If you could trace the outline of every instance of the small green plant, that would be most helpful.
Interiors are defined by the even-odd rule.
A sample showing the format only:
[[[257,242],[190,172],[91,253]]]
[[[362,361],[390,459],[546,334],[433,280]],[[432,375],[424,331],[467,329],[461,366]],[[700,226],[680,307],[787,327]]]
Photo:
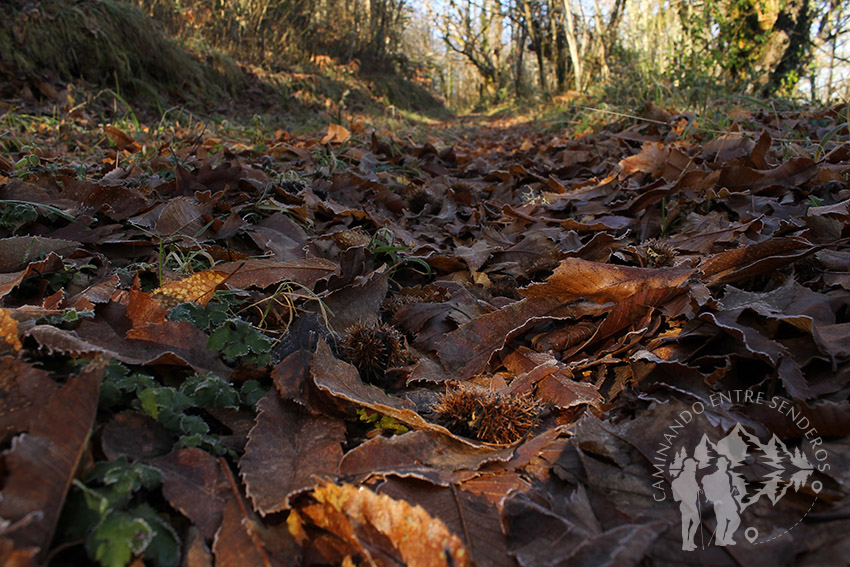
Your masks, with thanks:
[[[818,197],[814,195],[810,195],[808,199],[809,205],[811,207],[820,207],[823,201],[823,199]]]
[[[266,392],[256,381],[247,381],[239,391],[232,384],[214,374],[194,374],[180,381],[165,384],[146,374],[132,372],[121,363],[114,362],[109,365],[101,390],[100,407],[114,410],[129,406],[153,418],[177,438],[177,445],[183,447],[199,447],[217,456],[233,455],[232,451],[221,445],[218,435],[213,433],[207,420],[206,409],[220,408],[237,409],[242,405],[251,406]]]
[[[231,296],[219,293],[215,296],[217,300],[212,301],[203,307],[195,303],[183,303],[172,308],[168,315],[169,320],[190,322],[200,330],[209,333],[207,348],[219,353],[224,361],[233,365],[265,366],[269,364],[272,341],[259,330],[247,322],[235,316],[232,312],[239,302]]]
[[[664,237],[668,236],[674,223],[678,219],[678,214],[676,213],[671,214],[666,198],[662,198],[660,202],[661,210],[661,236]]]
[[[124,567],[143,554],[146,562],[156,567],[175,567],[180,564],[181,542],[168,517],[155,511],[150,505],[143,503],[145,495],[157,489],[163,483],[160,473],[151,466],[138,462],[131,463],[124,456],[111,461],[97,463],[86,476],[83,482],[75,479],[64,508],[58,532],[61,539],[68,542],[84,541],[87,555],[104,567]]]
[[[333,150],[329,148],[324,148],[313,153],[317,161],[318,171],[323,177],[331,177],[340,168],[344,166],[344,162],[341,161]]]
[[[271,362],[270,355],[272,341],[256,328],[241,319],[229,319],[213,330],[209,337],[207,347],[220,353],[224,361],[231,364],[237,364],[257,366],[266,366]]]
[[[218,301],[211,301],[204,307],[196,303],[183,303],[178,305],[171,309],[168,315],[169,319],[175,321],[187,321],[191,323],[200,330],[205,332],[221,325],[230,318],[229,310],[229,306],[225,303]]]
[[[22,227],[38,219],[38,213],[35,207],[26,203],[9,203],[0,205],[0,227],[12,234],[13,234]]]
[[[394,233],[386,227],[380,227],[372,237],[367,247],[374,261],[385,264],[394,269],[406,265],[428,277],[432,276],[432,271],[429,264],[423,258],[404,256],[399,253],[410,250],[411,246],[400,246],[396,244],[396,239]],[[418,266],[422,271],[416,269]]]
[[[253,146],[254,144],[253,150],[259,152],[266,151],[268,148],[265,141],[265,128],[266,128],[264,119],[261,115],[255,114],[252,117],[253,128],[251,134]]]
[[[15,162],[14,167],[15,175],[21,179],[26,179],[36,171],[41,163],[39,157],[34,153],[28,153]],[[22,151],[33,152],[37,149],[32,146],[26,145],[22,147]]]

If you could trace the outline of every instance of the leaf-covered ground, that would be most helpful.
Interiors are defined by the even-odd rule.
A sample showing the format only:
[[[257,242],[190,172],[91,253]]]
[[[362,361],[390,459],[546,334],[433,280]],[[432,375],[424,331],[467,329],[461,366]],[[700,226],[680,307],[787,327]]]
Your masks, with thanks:
[[[541,123],[471,121],[408,134],[333,124],[316,137],[175,127],[171,134],[79,123],[37,132],[0,158],[0,334],[2,338],[0,564],[13,565],[275,566],[280,565],[542,566],[561,565],[839,565],[850,555],[850,475],[850,246],[850,150],[845,107],[821,111],[737,110],[722,132],[696,116],[655,109],[644,120],[623,119],[584,135]],[[721,499],[702,493],[693,550],[682,550],[684,505],[669,486],[694,458],[700,478],[720,469],[719,455],[732,455],[735,508],[742,521],[731,545],[720,545]]]

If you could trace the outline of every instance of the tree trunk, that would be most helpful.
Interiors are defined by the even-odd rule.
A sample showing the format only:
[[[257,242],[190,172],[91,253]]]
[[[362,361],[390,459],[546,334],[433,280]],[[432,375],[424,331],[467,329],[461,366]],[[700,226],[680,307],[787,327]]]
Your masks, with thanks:
[[[570,5],[569,0],[562,0],[564,12],[564,29],[568,46],[573,69],[575,89],[581,93],[583,89],[583,65],[579,55],[577,38],[576,37],[574,20]]]
[[[808,0],[788,0],[779,13],[766,41],[761,47],[755,66],[756,76],[756,83],[762,95],[768,95],[782,87],[784,80],[794,73],[800,74],[804,68],[809,37],[810,17]]]
[[[539,82],[541,90],[544,95],[548,92],[546,79],[545,60],[543,50],[542,39],[534,26],[535,22],[531,5],[529,0],[522,0],[522,4],[523,14],[527,31],[532,44],[532,48],[535,52],[539,69]]]

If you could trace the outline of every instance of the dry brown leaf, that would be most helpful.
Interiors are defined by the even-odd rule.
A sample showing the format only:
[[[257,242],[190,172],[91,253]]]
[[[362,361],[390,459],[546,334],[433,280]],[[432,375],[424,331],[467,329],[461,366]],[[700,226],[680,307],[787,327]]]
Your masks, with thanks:
[[[271,390],[259,403],[256,424],[249,435],[249,440],[239,464],[247,494],[257,512],[264,516],[286,509],[293,494],[313,487],[319,478],[336,477],[343,452],[341,446],[345,441],[345,424],[339,420],[313,414],[308,410],[291,402],[282,401],[276,390]]]
[[[195,448],[184,448],[165,456],[150,461],[151,465],[161,472],[163,480],[162,491],[165,498],[173,508],[190,520],[205,540],[211,541],[221,525],[227,503],[232,499],[232,492],[225,473],[221,467],[220,461],[203,450]]]
[[[339,124],[335,123],[330,123],[328,126],[328,131],[325,137],[321,141],[322,144],[337,143],[342,144],[349,140],[351,136],[351,134],[346,128]]]
[[[584,298],[600,303],[621,301],[643,290],[654,288],[678,287],[686,282],[694,270],[689,268],[640,268],[590,262],[577,258],[566,258],[544,283],[536,283],[518,291],[528,297],[556,297],[565,302]]]
[[[558,298],[545,297],[525,299],[511,304],[497,311],[479,317],[446,335],[437,346],[437,353],[443,366],[458,379],[466,379],[484,370],[493,355],[504,347],[507,342],[538,322],[548,319],[568,318],[574,315],[573,309]]]
[[[0,507],[0,518],[15,522],[27,519],[22,526],[9,535],[17,549],[34,548],[39,549],[39,557],[43,559],[52,540],[64,501],[83,458],[97,409],[99,388],[106,369],[106,361],[98,360],[90,363],[78,376],[73,377],[44,404],[28,433],[14,439],[11,448],[4,453],[5,479]]]

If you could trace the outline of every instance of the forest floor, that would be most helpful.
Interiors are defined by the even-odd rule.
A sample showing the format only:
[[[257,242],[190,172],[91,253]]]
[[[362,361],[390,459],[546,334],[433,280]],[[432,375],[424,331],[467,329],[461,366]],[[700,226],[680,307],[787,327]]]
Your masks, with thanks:
[[[2,347],[0,564],[205,566],[334,565],[425,566],[840,565],[850,556],[850,402],[850,157],[848,107],[809,109],[728,105],[713,115],[651,107],[630,117],[573,108],[441,122],[386,115],[378,125],[336,107],[317,134],[258,119],[213,123],[186,112],[149,124],[131,113],[106,123],[83,109],[37,117],[8,109],[0,119],[0,343]]]

